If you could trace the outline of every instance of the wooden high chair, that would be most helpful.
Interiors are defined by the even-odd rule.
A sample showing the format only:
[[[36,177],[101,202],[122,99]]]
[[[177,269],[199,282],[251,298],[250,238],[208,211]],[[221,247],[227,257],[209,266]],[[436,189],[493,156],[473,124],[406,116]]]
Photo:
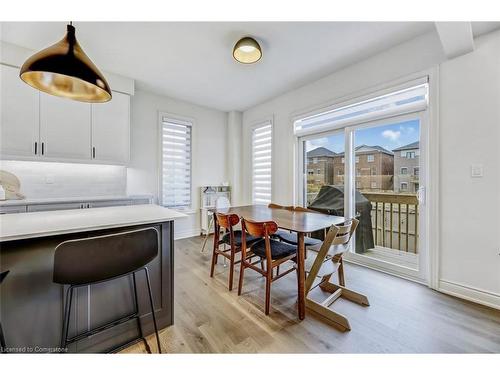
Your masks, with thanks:
[[[348,319],[344,316],[338,313],[334,312],[330,306],[340,297],[365,306],[369,306],[369,302],[366,296],[351,290],[345,287],[345,282],[343,262],[342,258],[345,252],[349,250],[350,242],[357,227],[359,222],[357,219],[352,219],[341,226],[332,226],[329,230],[324,241],[317,250],[310,249],[306,267],[307,277],[305,286],[306,302],[306,307],[312,310],[326,318],[342,331],[346,331],[351,329]],[[324,292],[332,293],[326,299],[320,302],[314,300],[308,296],[309,292],[317,286]],[[339,285],[330,281],[334,273],[338,273]],[[317,278],[321,278],[321,282],[315,284]]]

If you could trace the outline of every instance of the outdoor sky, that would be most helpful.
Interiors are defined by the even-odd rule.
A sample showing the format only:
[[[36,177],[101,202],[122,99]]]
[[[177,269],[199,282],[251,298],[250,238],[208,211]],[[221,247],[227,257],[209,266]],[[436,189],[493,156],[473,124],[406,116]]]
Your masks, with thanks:
[[[396,148],[418,141],[420,137],[419,134],[420,131],[419,120],[416,119],[384,126],[380,126],[357,130],[355,133],[355,147],[364,144],[370,146],[378,145],[390,151]],[[306,151],[312,150],[318,147],[324,147],[336,153],[343,152],[345,147],[344,142],[344,132],[339,133],[339,134],[311,140],[306,142]]]

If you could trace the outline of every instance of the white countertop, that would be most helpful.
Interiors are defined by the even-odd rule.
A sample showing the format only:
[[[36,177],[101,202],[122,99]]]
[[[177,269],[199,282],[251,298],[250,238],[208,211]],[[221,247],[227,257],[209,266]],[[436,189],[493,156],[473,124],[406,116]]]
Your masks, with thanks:
[[[152,195],[143,195],[119,196],[113,195],[115,196],[103,196],[75,197],[53,198],[42,198],[14,200],[6,200],[0,201],[0,206],[16,206],[25,205],[44,204],[59,203],[82,202],[106,201],[121,200],[146,199],[152,199]]]
[[[109,207],[52,211],[17,213],[0,215],[0,242],[15,240],[50,236],[70,233],[74,233],[128,226],[164,222],[185,217],[187,216],[182,213],[153,204],[140,205]]]

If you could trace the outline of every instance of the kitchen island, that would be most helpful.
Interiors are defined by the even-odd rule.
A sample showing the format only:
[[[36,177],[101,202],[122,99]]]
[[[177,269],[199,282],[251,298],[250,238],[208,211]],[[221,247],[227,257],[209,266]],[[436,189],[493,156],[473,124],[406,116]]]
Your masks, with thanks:
[[[173,324],[173,242],[174,220],[184,217],[181,213],[151,204],[142,205],[110,207],[43,212],[35,212],[0,215],[0,270],[11,270],[0,289],[0,315],[7,346],[11,352],[46,352],[57,351],[61,335],[64,300],[66,288],[52,282],[53,259],[55,247],[65,240],[115,233],[146,227],[155,227],[160,235],[160,249],[157,257],[147,265],[150,272],[156,314],[160,329]],[[75,299],[75,307],[70,322],[70,335],[79,333],[133,311],[133,293],[131,276],[88,287],[77,288]],[[70,352],[102,352],[134,338],[138,335],[137,323],[133,320],[68,346]],[[142,274],[137,274],[137,281],[142,328],[145,335],[153,332],[152,320],[149,312],[147,291]]]

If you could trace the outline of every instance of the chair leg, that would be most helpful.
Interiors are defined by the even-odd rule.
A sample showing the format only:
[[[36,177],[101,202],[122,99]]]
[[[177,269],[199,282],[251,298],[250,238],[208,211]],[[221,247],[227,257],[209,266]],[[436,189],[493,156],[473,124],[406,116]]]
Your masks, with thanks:
[[[136,277],[135,272],[132,273],[133,281],[134,299],[135,311],[136,315],[137,313],[137,318],[136,318],[140,335],[145,345],[147,352],[151,354],[152,353],[151,348],[148,343],[143,333],[142,326],[139,313],[138,298],[137,290]]]
[[[0,353],[2,353],[4,352],[6,348],[6,344],[2,327],[1,322],[0,324]]]
[[[338,273],[339,285],[344,286],[345,286],[344,270],[343,265],[343,261],[341,257],[339,261]]]
[[[245,267],[244,262],[245,264],[245,260],[243,256],[240,263],[240,271],[238,289],[238,296],[240,296],[242,291],[243,281]]]
[[[266,275],[266,287],[265,306],[265,315],[269,315],[270,309],[270,294],[271,290],[272,274],[273,271],[271,266]]]
[[[229,291],[232,291],[233,285],[234,268],[235,258],[235,250],[233,246],[231,246],[230,259],[229,281]]]
[[[149,276],[149,272],[147,268],[148,267],[144,267],[146,278],[147,284],[150,303],[151,310],[154,327],[157,343],[158,347],[158,351],[160,354],[162,353],[158,330],[157,325],[156,316],[154,308],[153,296],[152,293],[150,280]]]
[[[210,230],[212,229],[213,223],[213,218],[211,218],[209,222],[208,228],[205,237],[201,251],[201,253],[203,253],[207,242],[210,235]],[[215,236],[215,233],[214,234]]]
[[[215,265],[217,262],[218,255],[216,249],[218,246],[219,245],[215,243],[215,239],[214,241],[214,246],[212,256],[211,269],[210,273],[210,277],[213,277],[214,273]],[[215,234],[214,235],[215,237]]]
[[[67,341],[69,329],[69,326],[71,310],[73,295],[73,286],[70,286],[67,291],[66,294],[66,298],[64,311],[63,322],[63,326],[61,334],[61,338],[60,347],[62,349],[66,349],[67,347]]]

